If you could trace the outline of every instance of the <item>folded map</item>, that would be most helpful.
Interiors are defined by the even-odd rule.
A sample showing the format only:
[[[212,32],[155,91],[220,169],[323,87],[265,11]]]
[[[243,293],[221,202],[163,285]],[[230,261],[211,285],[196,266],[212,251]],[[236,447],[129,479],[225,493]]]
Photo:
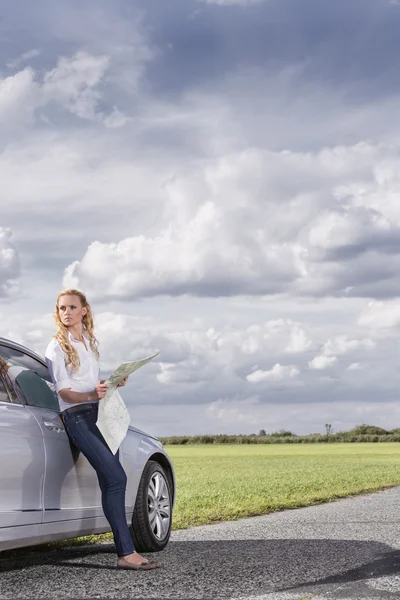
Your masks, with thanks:
[[[142,360],[122,363],[109,377],[105,382],[108,386],[107,392],[104,398],[99,401],[99,405],[98,418],[96,424],[113,454],[116,453],[126,435],[130,422],[130,414],[117,389],[118,384],[126,377],[156,357],[160,353],[159,352]]]

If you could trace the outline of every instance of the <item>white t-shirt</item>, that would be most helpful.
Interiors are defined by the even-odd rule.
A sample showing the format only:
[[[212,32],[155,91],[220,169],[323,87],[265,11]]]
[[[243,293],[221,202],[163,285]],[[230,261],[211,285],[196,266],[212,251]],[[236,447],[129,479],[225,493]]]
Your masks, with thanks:
[[[88,334],[82,332],[86,342],[86,348],[84,343],[76,340],[69,331],[68,335],[71,343],[77,351],[80,359],[80,366],[78,371],[74,372],[71,366],[66,366],[66,357],[59,343],[56,339],[52,340],[47,347],[45,355],[47,365],[57,393],[61,412],[73,406],[89,403],[94,401],[89,400],[75,404],[64,402],[59,394],[60,390],[68,388],[76,392],[92,392],[98,383],[99,379],[99,362],[92,350],[90,346]]]

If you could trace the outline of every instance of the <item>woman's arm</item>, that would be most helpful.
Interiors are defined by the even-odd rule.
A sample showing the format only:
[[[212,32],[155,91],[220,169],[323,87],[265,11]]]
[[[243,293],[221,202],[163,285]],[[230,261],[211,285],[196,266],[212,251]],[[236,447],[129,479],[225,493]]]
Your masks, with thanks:
[[[74,391],[70,388],[64,388],[58,391],[60,396],[64,402],[73,404],[85,402],[96,401],[102,399],[105,395],[107,391],[107,385],[99,383],[93,391],[87,392],[78,392]]]

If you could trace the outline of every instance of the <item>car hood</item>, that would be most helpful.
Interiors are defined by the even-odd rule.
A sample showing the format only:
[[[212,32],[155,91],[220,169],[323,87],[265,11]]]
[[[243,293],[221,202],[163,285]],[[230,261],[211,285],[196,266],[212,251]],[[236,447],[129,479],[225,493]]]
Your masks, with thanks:
[[[129,425],[128,429],[136,433],[138,433],[145,436],[155,440],[159,442],[160,441],[157,437],[150,434],[130,425]]]

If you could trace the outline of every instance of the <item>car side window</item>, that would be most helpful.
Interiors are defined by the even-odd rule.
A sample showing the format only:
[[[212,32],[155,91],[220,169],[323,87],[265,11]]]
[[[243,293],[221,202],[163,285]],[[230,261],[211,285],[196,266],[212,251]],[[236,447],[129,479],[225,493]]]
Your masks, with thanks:
[[[0,346],[0,360],[1,372],[11,393],[11,397],[13,402],[59,411],[58,397],[51,379],[47,366],[25,353],[19,350],[5,346]]]

